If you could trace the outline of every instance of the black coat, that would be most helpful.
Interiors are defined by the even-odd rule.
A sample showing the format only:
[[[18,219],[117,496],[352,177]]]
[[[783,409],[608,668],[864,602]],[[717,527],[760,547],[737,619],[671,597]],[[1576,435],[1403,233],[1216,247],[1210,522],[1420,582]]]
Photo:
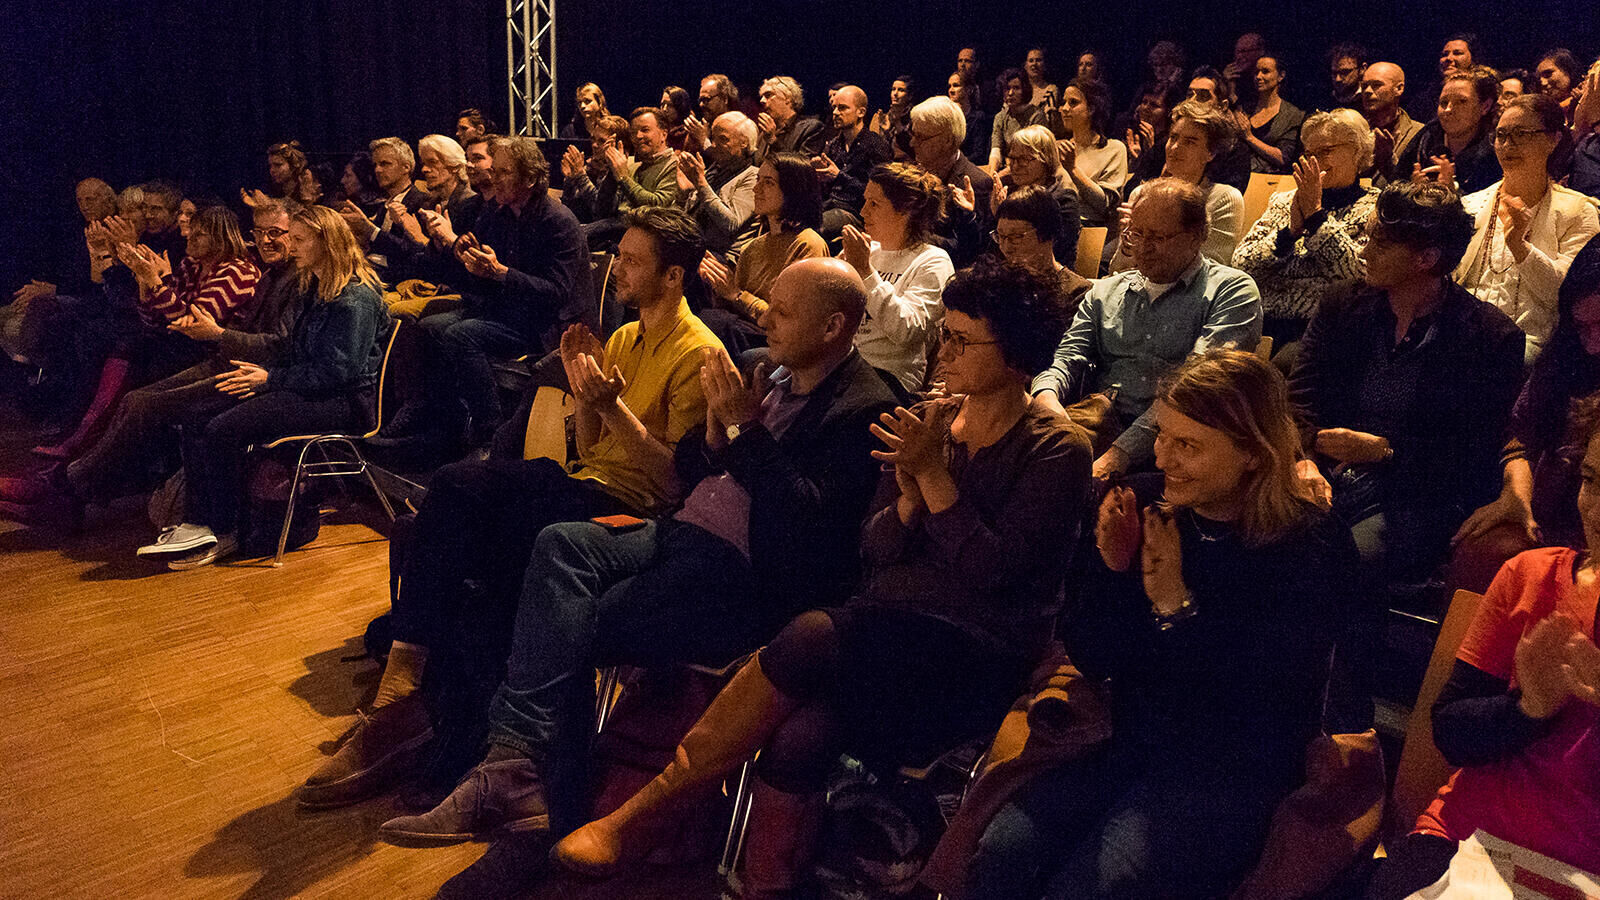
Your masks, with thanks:
[[[675,461],[681,485],[696,485],[705,478],[728,472],[750,496],[749,547],[760,602],[767,606],[775,628],[805,609],[840,604],[849,598],[859,576],[861,527],[879,477],[880,465],[869,453],[880,445],[867,428],[897,403],[880,375],[854,352],[820,383],[779,440],[760,425],[747,430],[720,452],[706,448],[704,425],[691,430],[676,446]]]

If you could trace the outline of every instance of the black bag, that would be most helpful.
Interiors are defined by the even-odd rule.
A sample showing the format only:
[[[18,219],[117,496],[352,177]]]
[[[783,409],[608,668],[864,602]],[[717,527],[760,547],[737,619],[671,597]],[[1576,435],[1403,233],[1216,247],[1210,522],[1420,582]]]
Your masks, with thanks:
[[[269,457],[261,457],[250,461],[240,538],[241,557],[250,558],[275,555],[287,507],[292,470],[280,462]],[[301,479],[286,550],[299,548],[315,540],[320,530],[320,508],[307,483],[308,479]]]

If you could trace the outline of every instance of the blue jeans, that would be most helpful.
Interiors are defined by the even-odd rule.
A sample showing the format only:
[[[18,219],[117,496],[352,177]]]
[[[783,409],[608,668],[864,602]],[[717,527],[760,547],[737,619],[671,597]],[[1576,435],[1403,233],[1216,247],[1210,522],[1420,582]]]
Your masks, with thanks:
[[[540,531],[527,571],[504,685],[497,691],[490,710],[490,742],[514,748],[544,762],[548,781],[570,785],[582,779],[565,773],[580,768],[593,730],[594,668],[620,664],[648,666],[688,663],[723,665],[767,642],[787,617],[787,611],[771,611],[755,595],[749,562],[733,545],[695,526],[664,519],[615,528],[591,522],[566,522]]]
[[[463,400],[477,430],[488,431],[499,424],[502,412],[490,357],[511,358],[530,352],[532,341],[519,330],[496,320],[467,317],[464,312],[457,310],[426,317],[419,322],[428,340],[427,374],[424,386],[428,405],[435,410],[448,412],[456,399]]]
[[[1143,900],[1147,898],[1209,898],[1226,897],[1258,859],[1277,802],[1291,787],[1285,784],[1257,781],[1253,773],[1234,778],[1199,775],[1183,767],[1133,766],[1112,747],[1060,767],[1029,782],[992,820],[971,863],[967,899],[1043,897],[1053,900]]]

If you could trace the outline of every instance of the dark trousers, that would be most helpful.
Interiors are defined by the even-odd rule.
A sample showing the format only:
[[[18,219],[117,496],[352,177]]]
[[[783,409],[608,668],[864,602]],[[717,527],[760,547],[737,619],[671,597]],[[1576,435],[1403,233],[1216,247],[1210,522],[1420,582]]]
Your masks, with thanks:
[[[1445,875],[1459,846],[1458,842],[1435,835],[1411,833],[1396,844],[1379,867],[1365,894],[1366,900],[1401,900],[1435,883]]]
[[[416,516],[412,541],[393,606],[395,640],[432,647],[452,635],[468,578],[482,586],[481,593],[504,619],[502,629],[510,626],[520,581],[540,530],[554,523],[627,512],[625,505],[592,482],[571,477],[552,460],[464,460],[439,469],[430,482],[428,494]]]
[[[1292,787],[1245,772],[1230,780],[1201,774],[1178,765],[1135,766],[1114,745],[1034,779],[997,813],[982,838],[970,869],[969,900],[1044,896],[1056,900],[1125,900],[1226,897],[1255,863],[1265,842],[1275,805]]]
[[[419,323],[426,337],[424,350],[425,402],[435,413],[447,416],[455,414],[457,401],[464,401],[475,430],[487,433],[499,424],[502,412],[491,362],[492,357],[508,358],[528,352],[530,341],[520,330],[496,320],[470,317],[462,311],[456,310],[426,317]]]
[[[245,491],[245,464],[248,447],[290,435],[348,431],[360,426],[365,416],[366,400],[345,395],[315,400],[290,391],[271,391],[248,398],[215,415],[196,413],[183,423],[182,446],[188,496],[188,518],[191,523],[209,527],[218,534],[234,533],[238,529],[240,501]]]
[[[154,481],[165,475],[165,456],[178,445],[177,428],[186,419],[209,418],[236,405],[240,401],[216,389],[213,376],[233,368],[224,361],[210,359],[125,395],[104,435],[67,469],[67,476],[77,497],[88,501],[103,502],[153,487]]]

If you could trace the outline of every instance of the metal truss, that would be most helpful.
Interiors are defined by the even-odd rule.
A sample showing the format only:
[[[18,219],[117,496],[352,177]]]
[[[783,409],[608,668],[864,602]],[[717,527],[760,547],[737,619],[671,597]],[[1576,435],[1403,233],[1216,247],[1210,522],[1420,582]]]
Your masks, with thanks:
[[[555,0],[506,0],[508,115],[507,134],[549,138],[556,137],[559,125],[557,114]]]

